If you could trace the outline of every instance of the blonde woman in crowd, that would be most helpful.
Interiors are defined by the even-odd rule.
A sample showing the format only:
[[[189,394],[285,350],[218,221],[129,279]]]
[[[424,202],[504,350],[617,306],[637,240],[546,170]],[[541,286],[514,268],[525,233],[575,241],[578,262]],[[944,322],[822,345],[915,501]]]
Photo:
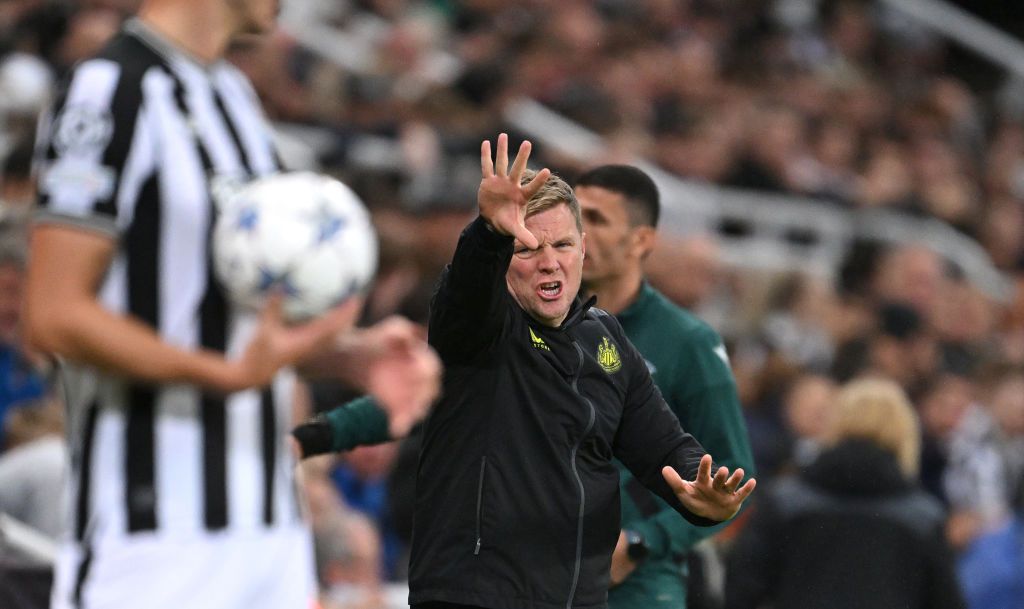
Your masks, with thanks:
[[[825,449],[817,460],[792,477],[781,480],[752,507],[753,515],[729,556],[726,609],[830,607],[836,609],[871,607],[875,609],[956,609],[964,606],[952,567],[951,553],[943,538],[944,513],[938,502],[921,489],[917,481],[920,450],[919,422],[901,387],[891,381],[869,378],[851,381],[839,392],[830,420]]]

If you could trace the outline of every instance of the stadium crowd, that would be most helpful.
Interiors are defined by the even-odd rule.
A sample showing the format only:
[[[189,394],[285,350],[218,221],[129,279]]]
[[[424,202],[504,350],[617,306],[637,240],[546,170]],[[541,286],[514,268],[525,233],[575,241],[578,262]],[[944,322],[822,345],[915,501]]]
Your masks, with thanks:
[[[685,179],[766,192],[812,196],[823,205],[852,210],[882,207],[942,221],[979,243],[1016,288],[1008,300],[995,300],[972,284],[961,270],[921,243],[858,242],[832,277],[755,273],[723,264],[713,234],[691,234],[668,239],[650,261],[652,282],[681,305],[718,322],[727,341],[762,485],[810,466],[826,446],[840,386],[859,376],[880,376],[897,383],[909,397],[921,426],[919,481],[947,510],[944,528],[971,609],[1024,608],[1024,545],[1020,531],[1024,510],[1024,107],[1015,91],[941,38],[876,2],[808,0],[532,0],[528,2],[375,0],[323,2],[286,2],[284,25],[272,38],[235,48],[231,57],[252,79],[271,118],[290,132],[318,133],[313,161],[350,183],[372,209],[381,238],[381,268],[365,313],[367,323],[397,312],[424,323],[431,291],[462,227],[472,218],[480,141],[501,129],[522,140],[511,125],[495,124],[506,102],[531,97],[602,136],[608,147],[585,164],[538,144],[532,161],[570,179],[591,165],[644,158]],[[60,409],[46,361],[19,344],[18,323],[27,218],[34,201],[30,166],[36,118],[67,68],[98,50],[134,9],[134,0],[0,0],[0,412],[4,429],[0,459],[0,510],[55,538],[59,533],[53,495],[65,454],[59,441]],[[329,607],[377,606],[385,601],[382,583],[404,578],[416,457],[413,441],[361,449],[303,466],[317,543],[318,573]],[[302,32],[287,29],[289,12],[299,3],[361,53],[343,65],[320,54]],[[344,385],[317,383],[305,396],[312,410],[328,409],[351,394]],[[714,555],[727,555],[743,519],[717,538]],[[714,581],[691,605],[716,602]]]

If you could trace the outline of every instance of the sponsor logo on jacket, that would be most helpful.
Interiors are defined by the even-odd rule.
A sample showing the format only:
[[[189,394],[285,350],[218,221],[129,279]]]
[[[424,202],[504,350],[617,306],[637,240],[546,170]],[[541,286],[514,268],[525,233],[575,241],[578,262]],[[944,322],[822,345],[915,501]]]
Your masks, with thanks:
[[[546,344],[542,338],[535,334],[534,330],[531,328],[529,328],[530,335],[532,346],[535,348],[550,351],[550,348]]]

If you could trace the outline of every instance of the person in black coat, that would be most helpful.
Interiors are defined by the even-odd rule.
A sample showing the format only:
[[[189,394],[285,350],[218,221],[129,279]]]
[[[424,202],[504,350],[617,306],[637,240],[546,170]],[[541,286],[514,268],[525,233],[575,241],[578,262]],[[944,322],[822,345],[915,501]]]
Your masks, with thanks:
[[[612,554],[621,530],[617,458],[648,488],[695,525],[711,525],[733,517],[756,484],[741,469],[717,468],[697,440],[683,431],[652,380],[645,362],[614,317],[579,298],[585,243],[579,205],[570,186],[545,169],[535,173],[525,168],[531,144],[524,142],[514,162],[509,162],[507,135],[502,134],[492,162],[490,142],[482,143],[478,217],[466,227],[431,303],[428,340],[445,365],[442,397],[425,421],[418,469],[410,566],[410,604],[417,609],[475,606],[491,609],[606,608]]]
[[[810,465],[795,476],[778,482],[751,509],[752,517],[738,537],[727,560],[726,609],[823,609],[959,609],[965,606],[953,569],[951,552],[943,537],[944,512],[939,503],[922,489],[916,480],[920,449],[917,417],[903,392],[894,382],[876,379],[863,379],[850,382],[840,393],[831,424],[829,447]]]

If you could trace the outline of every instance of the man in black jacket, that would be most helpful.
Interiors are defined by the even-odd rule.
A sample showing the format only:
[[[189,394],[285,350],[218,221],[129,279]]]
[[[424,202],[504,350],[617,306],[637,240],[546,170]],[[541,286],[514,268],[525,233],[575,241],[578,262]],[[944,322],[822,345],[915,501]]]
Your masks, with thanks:
[[[478,218],[464,230],[452,262],[443,276],[431,307],[429,339],[446,366],[443,397],[426,422],[418,475],[410,574],[411,604],[418,608],[477,606],[498,609],[605,607],[612,551],[619,534],[618,474],[611,457],[619,459],[647,486],[691,522],[706,526],[731,518],[755,486],[752,479],[741,486],[744,471],[721,468],[712,476],[712,460],[694,438],[683,432],[654,385],[643,360],[613,317],[578,299],[585,246],[578,204],[570,187],[546,169],[534,174],[525,170],[531,144],[525,142],[509,168],[507,135],[498,138],[495,162],[491,160],[490,142],[483,142]]]

